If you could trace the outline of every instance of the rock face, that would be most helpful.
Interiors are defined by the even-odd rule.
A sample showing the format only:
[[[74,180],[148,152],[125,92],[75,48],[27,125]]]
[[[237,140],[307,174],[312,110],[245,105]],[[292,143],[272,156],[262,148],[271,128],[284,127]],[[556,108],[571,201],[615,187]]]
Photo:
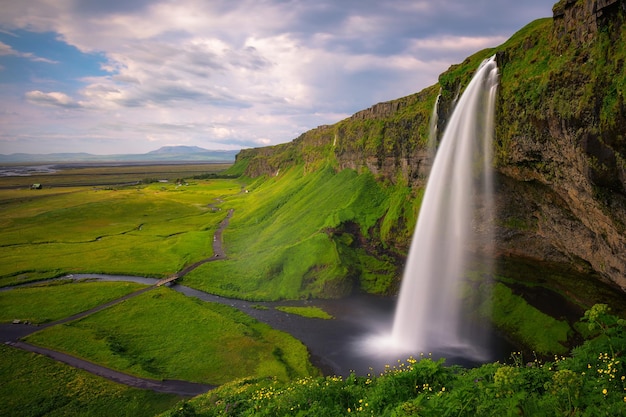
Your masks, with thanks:
[[[563,0],[553,6],[553,15],[554,19],[555,33],[561,42],[566,43],[575,42],[579,45],[583,45],[593,40],[595,35],[601,27],[606,27],[608,23],[618,11],[619,7],[626,11],[626,4],[621,0],[589,0],[585,1],[573,0]]]
[[[554,18],[533,22],[500,47],[479,52],[440,76],[438,84],[411,96],[376,105],[332,126],[322,126],[305,133],[290,143],[274,147],[242,151],[236,159],[247,162],[247,175],[275,175],[281,168],[300,163],[314,170],[321,160],[333,160],[337,169],[369,170],[381,181],[394,184],[401,182],[413,188],[423,188],[431,163],[427,148],[428,126],[435,100],[439,94],[439,132],[444,129],[447,116],[459,92],[468,82],[481,60],[496,53],[501,75],[496,117],[497,221],[497,251],[500,257],[514,257],[594,274],[604,281],[626,290],[626,108],[623,97],[626,92],[626,0],[562,0],[554,6]]]
[[[500,241],[500,249],[508,253],[531,258],[555,261],[574,266],[578,269],[597,272],[606,280],[626,289],[626,135],[626,111],[623,100],[626,87],[623,82],[623,52],[620,48],[624,38],[624,1],[568,1],[555,5],[550,47],[551,52],[565,58],[563,62],[548,69],[541,80],[524,88],[536,88],[537,100],[533,103],[525,103],[523,94],[503,82],[497,129],[503,152],[498,162],[499,170],[505,177],[499,195],[499,203],[504,223],[526,225]],[[502,64],[503,79],[509,65],[510,61]],[[506,126],[518,126],[517,132],[507,130]]]

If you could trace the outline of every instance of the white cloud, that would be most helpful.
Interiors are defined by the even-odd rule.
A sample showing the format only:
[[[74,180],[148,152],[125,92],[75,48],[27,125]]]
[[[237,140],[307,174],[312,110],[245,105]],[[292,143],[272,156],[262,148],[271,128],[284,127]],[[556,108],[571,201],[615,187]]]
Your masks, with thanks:
[[[31,102],[35,104],[48,106],[68,108],[77,108],[81,105],[65,94],[61,92],[53,92],[45,93],[38,90],[33,90],[35,91],[30,91],[25,94],[26,99]]]
[[[409,50],[422,55],[429,52],[455,52],[472,50],[477,51],[485,48],[497,46],[505,41],[508,38],[504,36],[477,36],[473,37],[465,36],[457,36],[446,35],[437,37],[411,40]]]
[[[36,114],[37,124],[55,126],[55,135],[67,130],[68,137],[93,139],[84,146],[97,146],[99,150],[125,143],[149,151],[155,144],[188,143],[206,147],[258,146],[285,142],[318,125],[335,122],[377,102],[411,94],[435,82],[439,73],[479,49],[497,45],[528,21],[515,21],[517,11],[531,9],[537,14],[538,3],[546,3],[544,14],[549,16],[552,0],[535,0],[524,4],[511,0],[478,2],[469,7],[459,0],[426,1],[406,0],[375,1],[371,0],[267,1],[246,0],[110,1],[33,0],[5,2],[0,19],[0,31],[6,33],[17,29],[51,33],[83,52],[96,52],[107,61],[100,66],[107,74],[83,77],[81,86],[67,92],[53,83],[34,83],[15,95],[27,99],[23,104],[0,97],[0,107],[23,106],[20,114]],[[17,56],[30,61],[46,60],[0,42],[0,56]],[[16,136],[35,130],[13,116],[3,134]],[[70,129],[62,126],[56,118],[60,108],[66,117],[79,110]],[[491,16],[492,5],[511,7],[511,12]],[[47,130],[43,128],[30,135],[38,138]]]

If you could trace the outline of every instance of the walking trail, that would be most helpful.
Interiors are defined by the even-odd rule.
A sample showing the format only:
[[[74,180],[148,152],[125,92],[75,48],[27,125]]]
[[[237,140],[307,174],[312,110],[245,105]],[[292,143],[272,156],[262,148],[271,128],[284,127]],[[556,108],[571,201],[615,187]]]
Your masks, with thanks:
[[[187,397],[192,397],[208,391],[217,386],[176,380],[165,380],[161,381],[133,376],[60,352],[29,344],[20,340],[31,334],[45,328],[74,321],[103,310],[130,298],[134,297],[158,287],[175,281],[205,263],[217,260],[226,259],[222,243],[222,234],[233,214],[233,209],[230,209],[226,217],[219,225],[214,235],[213,242],[213,257],[202,260],[188,266],[172,276],[159,281],[154,285],[144,288],[112,301],[60,320],[40,325],[18,324],[0,324],[0,341],[13,347],[47,356],[58,361],[119,383],[138,388],[151,390],[164,393],[169,393]]]

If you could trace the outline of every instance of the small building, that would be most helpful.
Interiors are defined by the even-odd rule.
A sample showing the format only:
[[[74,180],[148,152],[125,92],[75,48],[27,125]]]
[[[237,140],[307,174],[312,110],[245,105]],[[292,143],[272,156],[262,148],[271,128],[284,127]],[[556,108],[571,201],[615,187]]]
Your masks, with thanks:
[[[43,189],[42,184],[38,183],[36,183],[31,185],[31,189],[35,190],[36,189]]]

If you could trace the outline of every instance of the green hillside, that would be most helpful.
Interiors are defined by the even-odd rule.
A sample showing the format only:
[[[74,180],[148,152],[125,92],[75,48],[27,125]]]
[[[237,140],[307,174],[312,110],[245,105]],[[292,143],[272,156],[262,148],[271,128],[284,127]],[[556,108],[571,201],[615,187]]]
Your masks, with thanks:
[[[369,292],[384,293],[390,290],[397,272],[397,265],[390,253],[389,245],[383,241],[377,246],[369,243],[389,234],[392,227],[384,218],[389,215],[414,217],[413,207],[407,197],[408,187],[385,187],[376,182],[371,173],[365,172],[360,174],[352,170],[335,171],[329,164],[307,173],[303,163],[288,168],[275,177],[262,177],[251,183],[244,193],[229,198],[227,203],[235,209],[235,213],[224,236],[228,259],[222,262],[204,265],[184,277],[183,283],[217,294],[239,298],[260,299],[334,298],[344,296],[359,288]]]

